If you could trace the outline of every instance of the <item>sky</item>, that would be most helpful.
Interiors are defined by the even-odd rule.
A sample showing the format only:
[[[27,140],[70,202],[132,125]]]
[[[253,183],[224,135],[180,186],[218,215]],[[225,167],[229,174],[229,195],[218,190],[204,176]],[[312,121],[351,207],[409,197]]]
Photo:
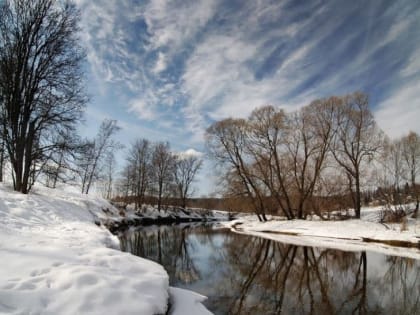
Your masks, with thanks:
[[[152,141],[169,141],[173,150],[179,152],[190,150],[205,153],[204,134],[207,127],[215,121],[229,117],[247,117],[255,107],[271,104],[292,112],[318,98],[361,91],[369,94],[371,108],[380,127],[392,138],[402,136],[412,130],[420,133],[420,1],[414,0],[387,1],[341,0],[322,1],[208,0],[157,0],[145,1],[123,0],[76,0],[81,12],[81,39],[88,55],[85,66],[88,92],[91,98],[81,132],[87,135],[95,134],[103,118],[117,119],[122,129],[116,138],[128,148],[137,138],[146,138]],[[196,195],[208,194],[217,189],[213,167],[207,160],[198,177]],[[124,162],[123,151],[119,153],[120,168]]]

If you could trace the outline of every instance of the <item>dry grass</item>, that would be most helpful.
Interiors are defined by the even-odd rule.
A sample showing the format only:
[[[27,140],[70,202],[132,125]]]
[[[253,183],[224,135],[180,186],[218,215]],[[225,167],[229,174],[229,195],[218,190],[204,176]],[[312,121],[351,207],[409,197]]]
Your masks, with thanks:
[[[390,209],[385,209],[381,211],[380,216],[380,223],[402,223],[405,218],[406,221],[406,212],[402,209],[394,209],[396,210]]]

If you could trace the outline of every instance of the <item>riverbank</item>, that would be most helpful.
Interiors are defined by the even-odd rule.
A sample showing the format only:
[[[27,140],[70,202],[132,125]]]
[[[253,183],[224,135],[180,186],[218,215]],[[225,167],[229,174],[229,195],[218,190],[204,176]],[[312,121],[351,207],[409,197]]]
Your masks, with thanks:
[[[230,221],[236,218],[235,214],[226,211],[210,210],[197,209],[191,208],[185,209],[177,207],[168,207],[159,211],[157,208],[149,205],[143,205],[141,209],[136,210],[133,203],[132,204],[119,208],[118,214],[113,213],[105,209],[105,213],[107,213],[107,218],[101,222],[114,234],[117,234],[122,231],[126,230],[130,227],[156,225],[164,225],[184,223],[195,222],[207,222]]]
[[[286,220],[274,217],[267,222],[259,222],[255,216],[248,216],[229,222],[222,223],[223,226],[228,228],[237,233],[247,234],[291,244],[303,246],[307,246],[331,248],[347,251],[362,251],[367,250],[390,255],[407,257],[416,259],[420,259],[420,219],[409,219],[405,224],[397,223],[383,224],[378,222],[380,208],[370,208],[368,209],[362,209],[362,218],[338,221],[304,220]]]
[[[171,294],[172,311],[176,314],[178,307],[188,308],[193,315],[203,308],[200,303],[205,297],[169,289],[168,273],[159,264],[120,251],[119,241],[100,223],[119,216],[118,210],[101,198],[81,194],[67,187],[62,189],[49,189],[36,186],[28,196],[15,192],[6,185],[0,183],[0,296],[0,313],[5,314],[166,314]]]

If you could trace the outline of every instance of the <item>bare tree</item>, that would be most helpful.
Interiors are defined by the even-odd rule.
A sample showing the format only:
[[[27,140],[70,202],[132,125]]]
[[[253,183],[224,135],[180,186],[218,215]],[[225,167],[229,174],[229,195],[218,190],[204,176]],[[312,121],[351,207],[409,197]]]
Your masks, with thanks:
[[[378,127],[369,108],[368,95],[357,92],[343,97],[343,104],[335,108],[336,129],[335,133],[334,144],[331,151],[336,161],[344,171],[347,177],[349,189],[352,197],[356,217],[360,219],[361,201],[361,180],[363,176],[362,169],[365,162],[372,161],[375,155],[381,147],[383,140],[383,133]]]
[[[58,144],[55,149],[51,151],[48,157],[43,158],[44,162],[41,167],[41,171],[46,177],[46,186],[53,188],[56,188],[57,181],[65,182],[74,180],[77,173],[77,160],[81,152],[85,150],[86,143],[82,142],[78,135],[68,133],[66,134],[58,135],[58,138],[53,141]]]
[[[337,171],[333,163],[343,169],[348,181],[356,216],[360,217],[362,168],[378,151],[382,144],[383,134],[377,126],[369,109],[367,96],[359,93],[341,97],[333,97],[317,100],[297,111],[287,114],[283,111],[272,106],[265,106],[254,110],[248,119],[226,119],[215,123],[206,131],[207,145],[211,156],[221,165],[225,183],[234,192],[230,197],[245,196],[250,199],[260,220],[264,220],[264,213],[269,210],[276,210],[272,200],[288,219],[305,218],[309,210],[321,214],[315,205],[315,200],[331,194],[331,189],[324,188],[328,174]]]
[[[117,188],[118,188],[119,193],[127,199],[128,199],[131,190],[134,185],[133,182],[134,184],[135,179],[133,175],[136,172],[133,168],[132,164],[126,164],[121,171],[121,174]]]
[[[130,150],[127,162],[131,166],[132,172],[131,176],[133,177],[132,182],[132,192],[135,197],[135,207],[137,210],[144,201],[146,190],[149,188],[151,180],[152,148],[150,142],[146,139],[138,139],[132,146]]]
[[[159,142],[154,145],[152,156],[152,168],[153,176],[157,189],[157,197],[158,199],[157,204],[159,212],[162,206],[162,200],[165,192],[167,193],[173,179],[174,157],[170,150],[170,146],[168,142]]]
[[[295,217],[302,218],[306,216],[305,210],[312,201],[314,193],[318,187],[321,175],[332,139],[333,134],[332,121],[332,113],[336,102],[335,98],[316,101],[298,111],[287,115],[282,111],[271,106],[267,106],[254,110],[249,119],[251,139],[248,144],[247,149],[254,160],[254,166],[258,171],[258,175],[287,218],[291,219]]]
[[[253,111],[249,119],[250,123],[251,139],[248,143],[247,149],[254,161],[254,168],[258,177],[268,189],[272,197],[276,199],[278,205],[288,219],[294,218],[292,201],[287,191],[287,187],[291,184],[290,179],[290,164],[285,162],[281,155],[281,151],[284,147],[284,140],[286,137],[286,115],[283,110],[278,110],[271,106],[264,106]]]
[[[296,113],[289,119],[288,128],[288,140],[286,144],[287,150],[286,156],[291,163],[293,183],[288,189],[290,194],[295,194],[297,215],[298,219],[306,216],[305,209],[312,200],[315,191],[318,187],[320,178],[325,167],[325,162],[333,137],[332,113],[337,103],[337,98],[329,98],[331,99],[317,100]]]
[[[111,199],[113,191],[114,179],[114,174],[116,166],[116,161],[114,153],[115,152],[109,151],[106,155],[104,162],[105,166],[105,179],[104,192],[105,198],[110,199]]]
[[[206,132],[206,143],[210,156],[216,160],[220,167],[225,168],[226,183],[234,189],[232,197],[242,195],[249,198],[252,203],[254,210],[260,221],[266,221],[264,197],[265,193],[261,186],[260,179],[255,174],[253,166],[248,160],[247,151],[247,141],[249,141],[249,126],[247,121],[243,119],[225,119],[215,123],[208,128]]]
[[[197,173],[201,167],[203,162],[201,158],[195,155],[186,155],[179,154],[175,157],[174,178],[179,198],[181,199],[181,207],[186,209],[186,201],[191,191],[191,185]]]
[[[83,158],[82,161],[80,170],[82,182],[82,193],[88,194],[90,187],[95,180],[99,178],[103,159],[111,152],[117,149],[121,148],[121,144],[113,140],[113,136],[121,129],[117,125],[117,121],[106,119],[101,124],[95,140],[88,145]]]
[[[3,100],[0,113],[6,147],[13,171],[14,190],[26,193],[30,190],[30,180],[35,178],[35,173],[41,169],[35,165],[42,159],[49,156],[48,152],[60,145],[52,141],[57,138],[51,135],[74,131],[76,123],[80,120],[86,100],[83,88],[81,65],[84,55],[77,36],[79,30],[78,26],[79,14],[75,6],[66,1],[42,0],[7,0],[2,2],[0,9],[0,94]]]
[[[415,209],[416,213],[419,209],[419,190],[416,183],[417,177],[420,171],[420,138],[418,134],[411,131],[408,135],[402,138],[402,154],[403,160],[407,169],[408,175],[407,177],[410,182],[412,193],[416,201],[416,205]]]
[[[384,207],[382,214],[382,220],[396,220],[405,215],[404,207],[403,206],[406,200],[403,195],[401,188],[406,171],[404,167],[404,163],[402,153],[402,143],[401,139],[391,140],[386,138],[384,142],[383,148],[379,157],[379,169],[376,180],[377,185],[379,186],[375,193],[380,197]]]

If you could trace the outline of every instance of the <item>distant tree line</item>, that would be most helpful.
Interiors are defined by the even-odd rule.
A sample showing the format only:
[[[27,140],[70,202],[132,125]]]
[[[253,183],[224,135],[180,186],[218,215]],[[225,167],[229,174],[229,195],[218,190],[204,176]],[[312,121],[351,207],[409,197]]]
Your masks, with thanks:
[[[202,165],[202,158],[196,155],[172,152],[168,142],[157,142],[153,143],[146,139],[139,139],[130,146],[127,159],[121,175],[119,186],[119,195],[127,198],[133,201],[135,205],[135,209],[139,209],[142,204],[147,203],[156,203],[159,211],[164,205],[177,203],[185,209],[188,197],[193,193],[192,184],[196,175]]]
[[[304,219],[310,213],[320,214],[319,201],[328,198],[350,196],[356,217],[360,217],[363,192],[363,183],[372,171],[386,174],[388,183],[392,176],[396,188],[402,180],[408,180],[418,204],[418,192],[415,188],[420,160],[420,144],[418,135],[412,133],[395,143],[391,143],[383,132],[377,125],[369,108],[368,95],[358,92],[340,97],[332,97],[316,100],[296,111],[289,113],[273,106],[266,106],[255,109],[247,119],[238,119],[230,118],[215,122],[206,130],[206,141],[209,154],[219,167],[224,196],[231,199],[246,197],[260,221],[267,221],[266,214],[272,212],[280,212],[289,219],[299,218]],[[401,149],[397,163],[395,151],[397,147]]]

